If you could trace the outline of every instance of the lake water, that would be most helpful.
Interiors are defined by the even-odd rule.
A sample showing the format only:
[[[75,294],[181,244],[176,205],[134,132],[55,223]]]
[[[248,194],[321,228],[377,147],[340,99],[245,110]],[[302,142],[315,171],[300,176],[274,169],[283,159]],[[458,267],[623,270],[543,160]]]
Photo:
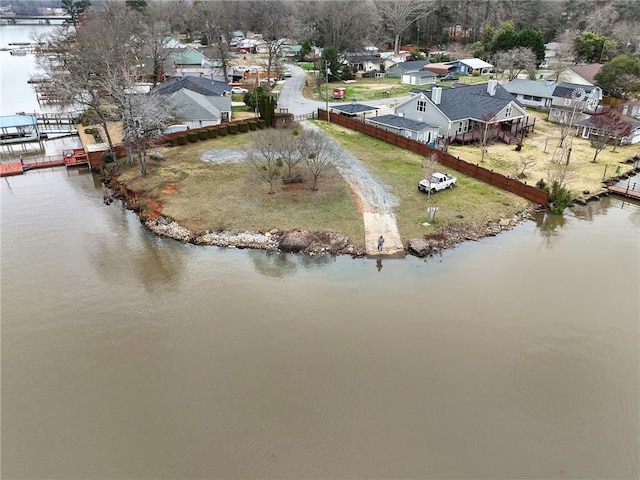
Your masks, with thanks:
[[[99,186],[93,176],[58,168],[1,179],[0,253],[2,389],[2,479],[315,478],[556,478],[629,479],[640,475],[640,204],[607,197],[562,217],[543,216],[496,237],[461,245],[439,256],[377,261],[345,257],[321,258],[187,245],[152,235],[119,202],[104,206]]]

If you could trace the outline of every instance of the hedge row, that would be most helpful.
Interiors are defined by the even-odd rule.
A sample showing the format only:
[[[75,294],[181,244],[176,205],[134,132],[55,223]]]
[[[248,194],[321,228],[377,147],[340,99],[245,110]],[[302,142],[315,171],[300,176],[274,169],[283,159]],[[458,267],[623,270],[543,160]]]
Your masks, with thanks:
[[[245,133],[250,131],[254,131],[258,129],[262,129],[266,127],[266,122],[262,119],[234,124],[221,125],[196,131],[189,131],[175,137],[167,139],[167,145],[171,146],[178,145],[185,145],[188,143],[193,143],[199,140],[215,139],[220,136],[225,136],[229,134]]]

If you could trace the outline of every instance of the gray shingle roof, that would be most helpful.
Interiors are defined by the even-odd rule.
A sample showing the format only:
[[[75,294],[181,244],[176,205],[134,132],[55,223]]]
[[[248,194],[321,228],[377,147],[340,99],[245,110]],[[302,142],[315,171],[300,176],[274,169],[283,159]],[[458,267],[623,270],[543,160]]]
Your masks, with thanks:
[[[480,120],[486,115],[494,115],[511,102],[513,102],[524,109],[523,105],[518,100],[501,85],[497,84],[495,95],[491,96],[487,90],[487,82],[482,84],[468,85],[456,84],[450,88],[442,87],[441,98],[440,104],[436,105],[451,121],[471,118]],[[409,93],[424,93],[427,98],[431,99],[431,89],[426,90],[412,89]]]
[[[551,98],[556,85],[556,83],[552,81],[538,81],[526,79],[514,79],[507,83],[504,87],[507,91],[513,94],[518,94],[534,96],[544,98]]]
[[[430,127],[433,128],[439,128],[436,126],[432,126],[423,122],[412,120],[407,118],[391,114],[387,115],[384,115],[368,119],[369,123],[379,124],[389,126],[396,128],[400,128],[417,132],[421,131]]]
[[[222,95],[226,92],[230,92],[232,88],[225,83],[205,77],[187,76],[174,80],[170,80],[157,86],[154,91],[161,95],[170,95],[184,88],[206,96]]]
[[[186,89],[182,89],[167,97],[168,103],[172,105],[176,113],[176,117],[185,120],[195,121],[202,120],[221,120],[221,110],[227,111],[231,110],[231,101],[230,97],[217,97],[205,96]],[[220,103],[225,100],[229,105],[227,109],[222,105],[216,106],[216,103]]]
[[[430,63],[428,60],[421,60],[417,61],[411,61],[401,62],[397,64],[401,68],[406,71],[410,71],[419,70],[423,68],[426,65]]]
[[[353,104],[354,103],[345,104],[334,106],[329,107],[333,110],[336,110],[349,115],[355,115],[360,113],[374,111],[378,109],[378,107],[375,107],[357,103]]]
[[[435,77],[438,76],[434,73],[430,71],[426,70],[423,71],[409,72],[406,74],[414,77],[425,78]]]
[[[572,98],[574,90],[578,89],[582,89],[588,94],[598,87],[594,86],[577,84],[567,83],[563,82],[556,85],[556,87],[553,92],[553,97],[566,98]]]

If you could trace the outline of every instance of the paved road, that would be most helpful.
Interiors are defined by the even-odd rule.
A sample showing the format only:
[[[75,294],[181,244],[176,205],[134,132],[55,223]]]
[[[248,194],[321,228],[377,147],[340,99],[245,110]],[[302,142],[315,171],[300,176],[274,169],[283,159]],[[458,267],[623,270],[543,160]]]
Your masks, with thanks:
[[[398,200],[380,180],[369,172],[366,167],[331,137],[325,134],[328,141],[334,144],[341,154],[336,160],[336,166],[343,177],[348,182],[360,201],[363,212],[363,218],[365,229],[365,244],[367,255],[397,255],[404,252],[402,240],[398,231],[393,208],[398,205]],[[297,115],[311,113],[319,108],[325,108],[325,103],[304,98],[302,94],[305,78],[304,70],[296,66],[291,66],[292,76],[284,84],[279,97],[278,104],[279,108],[287,108],[288,112]],[[381,235],[385,238],[383,252],[377,252],[377,240]],[[308,128],[321,130],[305,121],[304,126]],[[391,100],[378,101],[378,104],[385,104]],[[366,103],[374,105],[375,101]],[[398,98],[390,101],[398,101]]]

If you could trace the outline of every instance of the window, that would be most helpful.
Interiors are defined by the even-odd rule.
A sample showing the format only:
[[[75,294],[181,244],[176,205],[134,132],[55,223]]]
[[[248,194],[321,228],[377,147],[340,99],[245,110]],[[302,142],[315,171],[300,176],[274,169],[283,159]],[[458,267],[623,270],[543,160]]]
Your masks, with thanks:
[[[524,99],[527,100],[533,100],[533,97],[529,95],[524,95]]]
[[[417,103],[416,107],[417,111],[422,112],[426,112],[427,108],[427,102],[424,100],[418,100]]]
[[[542,100],[542,98],[541,97],[533,96],[532,99],[537,102],[543,101]]]
[[[510,105],[508,105],[505,110],[505,115],[506,117],[510,117],[512,114],[512,106]]]
[[[566,98],[564,101],[564,105],[567,106],[571,104],[571,100],[570,98]]]

